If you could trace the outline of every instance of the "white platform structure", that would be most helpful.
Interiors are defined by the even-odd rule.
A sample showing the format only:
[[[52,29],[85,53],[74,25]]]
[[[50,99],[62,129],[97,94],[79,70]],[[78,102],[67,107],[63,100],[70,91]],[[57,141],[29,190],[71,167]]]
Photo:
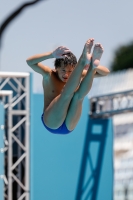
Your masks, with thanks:
[[[105,77],[97,78],[94,80],[92,88],[88,95],[91,101],[91,109],[90,116],[96,118],[102,117],[104,118],[113,116],[114,132],[114,172],[115,170],[114,179],[114,200],[133,200],[133,69],[128,70],[124,70],[119,72],[112,73]]]
[[[5,148],[0,150],[5,154],[5,173],[2,177],[5,184],[4,198],[8,200],[14,200],[12,199],[23,200],[21,199],[30,200],[29,193],[30,188],[29,181],[30,177],[29,175],[30,153],[30,138],[29,140],[30,134],[29,124],[30,122],[30,74],[28,73],[1,72],[0,73],[0,101],[4,102],[5,114],[5,136],[4,138]],[[14,193],[16,193],[18,197],[14,197]]]

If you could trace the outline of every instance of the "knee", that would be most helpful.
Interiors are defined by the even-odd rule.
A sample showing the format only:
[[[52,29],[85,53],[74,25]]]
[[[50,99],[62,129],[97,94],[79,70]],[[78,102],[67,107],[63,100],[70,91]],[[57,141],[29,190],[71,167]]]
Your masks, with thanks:
[[[81,101],[82,102],[84,98],[82,97],[81,96],[79,92],[77,90],[74,94],[73,98],[78,101]]]

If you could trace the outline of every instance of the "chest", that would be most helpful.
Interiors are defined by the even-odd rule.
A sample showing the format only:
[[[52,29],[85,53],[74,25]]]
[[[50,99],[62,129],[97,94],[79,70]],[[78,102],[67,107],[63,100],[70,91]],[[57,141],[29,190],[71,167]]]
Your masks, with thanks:
[[[63,83],[59,80],[58,80],[56,76],[52,75],[51,76],[49,79],[50,80],[44,80],[43,78],[43,85],[45,96],[46,98],[50,98],[51,99],[57,96],[61,93],[62,90],[65,85],[64,83]]]

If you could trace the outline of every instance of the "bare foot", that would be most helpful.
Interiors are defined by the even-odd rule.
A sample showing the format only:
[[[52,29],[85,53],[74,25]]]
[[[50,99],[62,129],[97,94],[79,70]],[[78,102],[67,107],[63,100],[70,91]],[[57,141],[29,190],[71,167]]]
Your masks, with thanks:
[[[94,42],[94,38],[90,38],[92,39],[88,39],[85,44],[83,51],[83,56],[85,56],[85,59],[86,61],[85,65],[89,65],[90,64],[92,55],[91,54],[91,49],[92,47]]]
[[[93,68],[99,67],[97,66],[100,64],[100,60],[103,52],[104,51],[102,45],[98,43],[99,44],[95,44],[93,51],[92,58],[92,62]]]

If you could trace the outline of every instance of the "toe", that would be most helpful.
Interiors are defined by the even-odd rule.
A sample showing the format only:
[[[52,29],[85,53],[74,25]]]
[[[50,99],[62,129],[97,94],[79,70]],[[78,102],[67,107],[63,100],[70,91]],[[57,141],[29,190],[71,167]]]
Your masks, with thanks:
[[[96,43],[94,47],[98,47],[99,46],[98,42],[97,45]]]
[[[89,39],[93,42],[94,40],[94,38]]]

